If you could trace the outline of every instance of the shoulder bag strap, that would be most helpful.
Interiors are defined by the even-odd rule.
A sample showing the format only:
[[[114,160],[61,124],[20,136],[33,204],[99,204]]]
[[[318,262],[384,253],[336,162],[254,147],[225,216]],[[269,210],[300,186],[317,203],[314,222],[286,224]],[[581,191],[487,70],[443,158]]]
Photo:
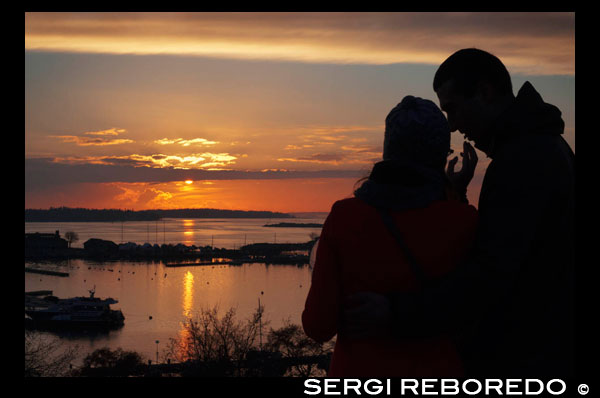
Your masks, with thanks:
[[[399,230],[396,226],[392,217],[388,209],[378,208],[378,210],[382,217],[384,223],[391,234],[392,234],[403,251],[407,259],[412,270],[416,277],[418,282],[421,287],[425,286],[427,279],[423,269],[413,256],[411,252],[406,245]]]

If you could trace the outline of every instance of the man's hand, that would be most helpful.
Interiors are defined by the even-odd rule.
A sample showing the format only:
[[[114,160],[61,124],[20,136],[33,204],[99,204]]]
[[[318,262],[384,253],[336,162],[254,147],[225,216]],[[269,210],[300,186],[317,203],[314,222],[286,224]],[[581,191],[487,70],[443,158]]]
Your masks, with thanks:
[[[345,301],[342,316],[342,322],[340,329],[344,336],[351,338],[383,337],[390,334],[392,319],[391,305],[388,299],[382,295],[370,292],[359,292],[347,297]]]
[[[459,195],[466,195],[467,187],[474,175],[478,159],[476,152],[472,145],[465,141],[463,142],[463,152],[460,154],[463,158],[461,170],[457,172],[453,171],[458,161],[458,156],[449,161],[447,169],[447,175],[451,184]]]

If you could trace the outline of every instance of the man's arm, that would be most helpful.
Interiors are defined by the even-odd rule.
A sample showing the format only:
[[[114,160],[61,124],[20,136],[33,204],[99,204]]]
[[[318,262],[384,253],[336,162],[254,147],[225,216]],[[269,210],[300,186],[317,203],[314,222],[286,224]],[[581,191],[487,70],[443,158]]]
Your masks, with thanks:
[[[506,300],[525,261],[546,209],[549,198],[553,197],[556,182],[549,177],[556,174],[551,165],[534,158],[524,149],[512,155],[510,161],[506,159],[489,168],[484,202],[480,204],[480,221],[477,240],[471,258],[451,273],[417,293],[397,293],[389,294],[391,322],[393,333],[400,338],[420,337],[458,331],[467,323],[476,320],[487,309],[500,304]],[[345,318],[351,322],[354,317],[368,316],[375,304],[364,301],[363,305],[352,312],[347,312]]]
[[[544,232],[539,229],[547,217],[551,217],[547,210],[550,203],[561,188],[561,177],[565,173],[556,162],[546,161],[544,156],[536,156],[540,150],[534,140],[528,140],[526,144],[522,144],[490,165],[484,195],[480,204],[480,221],[474,251],[471,259],[446,278],[425,289],[422,293],[409,298],[396,295],[391,296],[392,308],[396,315],[394,319],[395,330],[400,337],[404,333],[422,335],[426,330],[441,331],[455,330],[463,325],[480,317],[484,311],[507,302],[516,283],[523,266],[528,260],[535,238]]]

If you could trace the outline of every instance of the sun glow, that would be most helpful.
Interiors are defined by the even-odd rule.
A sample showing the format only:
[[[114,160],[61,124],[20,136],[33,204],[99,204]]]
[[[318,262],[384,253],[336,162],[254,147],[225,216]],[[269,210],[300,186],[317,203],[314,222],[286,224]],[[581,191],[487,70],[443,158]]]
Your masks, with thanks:
[[[185,183],[186,184],[188,185],[193,184],[193,181],[191,180],[186,180]]]

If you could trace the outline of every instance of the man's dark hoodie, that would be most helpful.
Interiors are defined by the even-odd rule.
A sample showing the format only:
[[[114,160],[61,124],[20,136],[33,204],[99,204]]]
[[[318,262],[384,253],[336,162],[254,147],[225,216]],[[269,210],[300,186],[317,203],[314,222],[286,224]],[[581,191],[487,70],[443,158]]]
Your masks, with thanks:
[[[417,337],[449,331],[457,336],[469,376],[488,377],[567,377],[573,375],[574,281],[574,237],[575,175],[574,154],[562,137],[564,126],[560,111],[555,106],[545,103],[530,83],[525,82],[513,103],[499,118],[493,129],[493,140],[487,154],[492,160],[485,174],[479,200],[480,226],[472,259],[457,272],[444,280],[434,281],[417,295],[397,294],[390,296],[395,317],[394,329],[400,337]]]

